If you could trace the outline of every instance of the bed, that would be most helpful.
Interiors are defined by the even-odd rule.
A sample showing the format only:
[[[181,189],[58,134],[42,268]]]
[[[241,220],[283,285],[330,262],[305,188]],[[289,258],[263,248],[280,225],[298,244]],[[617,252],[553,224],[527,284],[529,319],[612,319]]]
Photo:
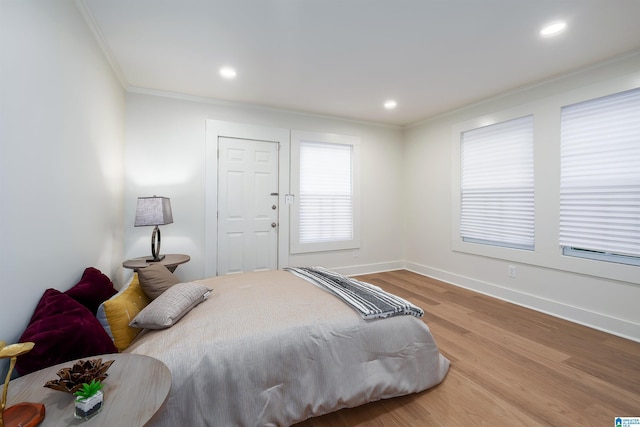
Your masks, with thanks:
[[[184,284],[161,264],[152,264],[137,271],[127,286],[117,292],[109,278],[93,267],[86,268],[80,281],[64,292],[51,288],[44,292],[19,342],[36,342],[34,349],[17,360],[16,371],[21,375],[71,360],[109,353],[124,352],[151,356],[164,362],[171,372],[172,384],[167,401],[150,423],[152,427],[197,426],[287,426],[311,417],[377,400],[421,391],[440,383],[448,371],[449,361],[441,355],[428,328],[415,311],[382,319],[364,320],[363,314],[345,303],[333,293],[287,271],[269,271],[217,277]],[[398,310],[398,305],[391,304],[390,311]]]
[[[196,282],[212,290],[206,300],[193,308],[170,328],[159,330],[144,329],[124,351],[153,357],[165,362],[172,374],[171,392],[164,406],[150,424],[156,427],[183,425],[212,426],[287,426],[311,417],[377,400],[422,391],[440,383],[448,371],[449,361],[442,356],[426,324],[418,318],[405,315],[367,321],[334,295],[289,272],[283,271],[266,271],[211,278]]]

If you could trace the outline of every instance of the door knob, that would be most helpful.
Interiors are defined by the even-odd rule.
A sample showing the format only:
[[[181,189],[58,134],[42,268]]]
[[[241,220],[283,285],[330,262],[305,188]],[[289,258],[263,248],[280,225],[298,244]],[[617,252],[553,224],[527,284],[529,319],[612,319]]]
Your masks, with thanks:
[[[274,221],[272,224],[271,222],[271,227],[274,228],[276,228],[277,225]]]

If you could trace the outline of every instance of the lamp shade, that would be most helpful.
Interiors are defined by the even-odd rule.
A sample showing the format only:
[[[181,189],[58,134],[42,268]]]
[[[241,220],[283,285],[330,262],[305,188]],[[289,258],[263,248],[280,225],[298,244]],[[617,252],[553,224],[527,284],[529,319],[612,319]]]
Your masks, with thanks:
[[[138,197],[137,204],[135,222],[134,226],[155,226],[173,223],[170,199],[165,197],[152,196],[154,197]]]

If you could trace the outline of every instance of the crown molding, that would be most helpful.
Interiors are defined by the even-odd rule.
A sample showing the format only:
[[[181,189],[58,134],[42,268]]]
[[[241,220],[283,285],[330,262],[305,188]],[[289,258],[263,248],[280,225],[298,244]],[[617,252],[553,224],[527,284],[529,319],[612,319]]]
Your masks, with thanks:
[[[129,84],[125,76],[108,43],[94,17],[90,9],[84,0],[75,0],[75,4],[94,36],[104,55],[121,84],[125,90],[128,90]]]
[[[360,125],[377,127],[396,130],[402,130],[404,126],[371,121],[361,120],[327,114],[316,113],[277,107],[273,106],[234,101],[224,100],[216,98],[165,91],[134,86],[126,86],[127,92],[131,93],[169,98],[179,100],[202,103],[231,108],[238,108],[258,110],[269,112],[275,112],[308,117],[325,120],[333,120]]]
[[[629,64],[636,64],[640,63],[640,49],[638,49],[614,57],[606,60],[552,77],[528,84],[521,87],[506,91],[472,103],[444,112],[425,118],[414,123],[403,125],[404,129],[411,129],[443,119],[454,116],[465,111],[498,101],[502,99],[507,99],[518,94],[545,88],[569,79],[587,75],[617,65],[623,67]],[[637,65],[631,65],[630,72],[637,73]]]

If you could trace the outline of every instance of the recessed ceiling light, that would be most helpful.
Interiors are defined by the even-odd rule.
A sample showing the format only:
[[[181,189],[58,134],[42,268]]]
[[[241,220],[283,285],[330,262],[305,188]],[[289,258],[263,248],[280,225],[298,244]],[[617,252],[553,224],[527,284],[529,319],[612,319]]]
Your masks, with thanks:
[[[389,100],[384,103],[384,108],[389,110],[397,107],[397,102],[394,100]]]
[[[235,70],[236,69],[234,69],[230,67],[222,67],[219,71],[220,75],[224,78],[227,79],[231,79],[235,78],[237,74]]]
[[[543,37],[550,37],[555,36],[561,33],[566,29],[567,25],[566,21],[556,21],[542,27],[539,34]]]

